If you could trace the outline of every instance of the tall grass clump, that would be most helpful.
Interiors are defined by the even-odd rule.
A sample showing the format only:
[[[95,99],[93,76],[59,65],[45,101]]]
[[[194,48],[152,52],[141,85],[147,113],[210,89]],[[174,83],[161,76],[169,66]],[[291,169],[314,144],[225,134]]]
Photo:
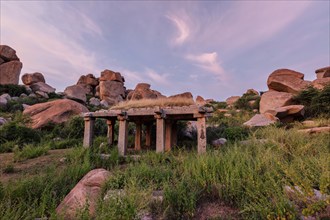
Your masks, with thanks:
[[[49,149],[47,147],[41,146],[34,146],[30,144],[31,145],[26,145],[21,149],[20,149],[17,147],[13,149],[14,155],[14,160],[17,161],[22,161],[27,159],[31,159],[44,155],[46,155]]]

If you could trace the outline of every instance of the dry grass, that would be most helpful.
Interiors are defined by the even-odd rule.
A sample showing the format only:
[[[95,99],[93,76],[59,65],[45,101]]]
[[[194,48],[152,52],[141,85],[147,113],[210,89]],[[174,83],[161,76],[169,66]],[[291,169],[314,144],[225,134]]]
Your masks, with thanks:
[[[156,107],[176,106],[187,106],[195,104],[193,100],[191,99],[179,97],[174,97],[176,98],[166,98],[152,99],[132,100],[127,101],[119,103],[119,104],[114,106],[109,109],[113,110],[127,110],[131,108],[137,108]]]

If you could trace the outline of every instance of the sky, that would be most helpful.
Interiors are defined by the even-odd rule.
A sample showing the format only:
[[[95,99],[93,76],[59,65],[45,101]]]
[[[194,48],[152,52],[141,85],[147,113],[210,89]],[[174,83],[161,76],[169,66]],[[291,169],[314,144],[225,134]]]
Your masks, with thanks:
[[[287,68],[304,73],[306,81],[316,79],[315,70],[330,65],[330,1],[167,1],[17,1],[0,1],[0,44],[8,45],[15,49],[23,64],[21,74],[37,72],[43,73],[48,84],[62,92],[67,86],[74,85],[82,74],[93,73],[97,78],[105,68],[121,73],[126,78],[125,86],[132,90],[138,82],[150,83],[152,88],[166,95],[171,95],[189,91],[195,96],[199,95],[221,101],[232,95],[242,95],[249,87],[261,91],[267,91],[267,76],[276,69]]]

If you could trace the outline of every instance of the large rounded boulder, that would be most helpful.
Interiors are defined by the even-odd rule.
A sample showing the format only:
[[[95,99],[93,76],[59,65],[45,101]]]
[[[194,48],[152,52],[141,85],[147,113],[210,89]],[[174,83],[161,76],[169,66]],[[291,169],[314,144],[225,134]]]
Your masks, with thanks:
[[[78,115],[85,112],[88,112],[88,109],[83,105],[77,102],[67,99],[59,99],[61,100],[56,100],[49,102],[36,104],[29,107],[24,110],[23,114],[30,116],[32,120],[30,126],[35,129],[40,128],[46,125],[51,122],[54,123],[62,123],[67,121],[73,116]]]
[[[97,204],[99,198],[102,191],[102,186],[110,176],[110,172],[104,169],[94,169],[86,174],[70,192],[64,199],[56,209],[57,214],[64,219],[77,219],[77,214],[87,207],[88,208],[88,212],[91,217],[95,217]]]
[[[22,64],[16,54],[16,51],[10,47],[6,45],[0,45],[0,85],[11,84],[15,84],[17,85],[19,81],[19,76],[23,65]]]
[[[259,108],[260,113],[264,113],[268,111],[272,111],[276,109],[277,108],[285,106],[290,105],[293,103],[292,98],[293,100],[293,94],[287,93],[285,92],[269,91],[267,92],[266,92],[261,96],[260,105],[260,110]]]
[[[45,83],[45,79],[42,73],[36,72],[34,73],[25,73],[22,77],[22,82],[26,85],[32,85],[32,84],[40,82]]]
[[[304,74],[292,70],[286,69],[278,69],[269,75],[267,82],[268,87],[270,90],[274,90],[280,92],[285,92],[289,93],[296,94],[305,89],[312,84],[308,81],[304,81]]]

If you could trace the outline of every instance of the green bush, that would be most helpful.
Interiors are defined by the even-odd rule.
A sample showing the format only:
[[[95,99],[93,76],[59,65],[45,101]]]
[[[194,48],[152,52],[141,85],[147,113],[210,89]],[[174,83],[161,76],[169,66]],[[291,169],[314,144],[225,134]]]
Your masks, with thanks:
[[[21,144],[38,143],[41,139],[41,135],[40,131],[33,129],[17,123],[16,121],[11,121],[0,127],[0,143],[1,145],[7,142],[16,142],[17,144]]]
[[[322,91],[318,90],[313,87],[309,87],[305,90],[301,91],[299,94],[294,97],[294,101],[296,104],[300,104],[305,106],[305,117],[309,118],[312,117],[316,117],[321,116],[330,117],[330,85],[327,85]]]
[[[235,103],[234,106],[238,109],[250,110],[255,109],[259,109],[260,97],[260,96],[253,94],[243,94],[243,96],[238,99]],[[253,105],[249,104],[249,101],[255,101]]]
[[[18,111],[23,111],[23,104],[32,105],[43,102],[47,101],[46,100],[46,99],[31,97],[23,97],[25,98],[20,98],[17,100],[10,100],[5,107],[1,107],[0,110],[4,112],[9,112],[14,113]]]
[[[10,84],[6,85],[0,85],[0,95],[7,93],[12,97],[19,96],[23,93],[27,94],[27,90],[26,90],[25,86]]]
[[[247,128],[241,127],[235,126],[237,127],[229,127],[225,129],[224,130],[224,136],[227,140],[232,141],[236,141],[245,139],[248,135],[249,133]]]

